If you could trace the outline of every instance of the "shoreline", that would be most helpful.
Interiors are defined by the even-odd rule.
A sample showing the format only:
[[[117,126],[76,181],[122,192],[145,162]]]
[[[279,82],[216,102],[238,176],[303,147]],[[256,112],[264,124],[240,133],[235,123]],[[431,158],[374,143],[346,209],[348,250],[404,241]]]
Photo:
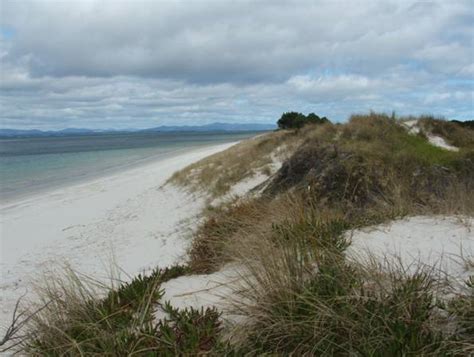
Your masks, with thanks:
[[[0,264],[2,271],[0,303],[2,307],[0,321],[10,321],[15,301],[27,292],[27,299],[33,297],[32,286],[44,272],[68,264],[82,273],[98,279],[108,279],[103,273],[115,265],[125,272],[123,276],[131,276],[149,269],[171,265],[183,259],[189,242],[185,234],[191,229],[204,205],[204,197],[196,197],[176,187],[163,185],[174,172],[183,168],[194,162],[235,145],[239,141],[197,148],[164,159],[151,162],[117,173],[30,197],[0,207],[2,243]]]
[[[3,198],[0,203],[0,212],[5,209],[19,205],[25,201],[29,201],[33,199],[39,199],[45,196],[76,186],[84,185],[113,176],[120,175],[127,171],[137,169],[151,165],[189,153],[200,150],[204,150],[216,146],[239,142],[237,141],[233,142],[214,144],[206,144],[172,150],[168,152],[156,154],[152,156],[142,158],[133,163],[123,164],[105,169],[99,173],[93,174],[85,174],[84,177],[76,178],[69,181],[65,181],[49,187],[45,187],[27,192],[14,197]]]

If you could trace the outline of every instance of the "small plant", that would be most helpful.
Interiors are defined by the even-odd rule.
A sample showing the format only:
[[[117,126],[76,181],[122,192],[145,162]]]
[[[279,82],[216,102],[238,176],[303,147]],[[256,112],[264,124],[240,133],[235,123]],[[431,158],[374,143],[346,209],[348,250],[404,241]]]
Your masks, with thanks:
[[[169,318],[158,322],[156,335],[159,339],[159,349],[157,350],[160,356],[193,355],[205,354],[213,349],[220,348],[216,345],[220,345],[219,334],[221,330],[221,322],[218,320],[220,315],[215,308],[210,308],[198,310],[192,308],[180,310],[174,308],[167,302],[163,307],[164,311],[168,314]]]
[[[460,295],[455,298],[451,301],[448,306],[449,311],[455,316],[458,321],[457,328],[458,328],[457,333],[462,336],[471,340],[474,341],[474,276],[470,276],[470,277],[465,283],[468,293],[464,295]],[[474,343],[472,346],[472,350],[474,353]]]

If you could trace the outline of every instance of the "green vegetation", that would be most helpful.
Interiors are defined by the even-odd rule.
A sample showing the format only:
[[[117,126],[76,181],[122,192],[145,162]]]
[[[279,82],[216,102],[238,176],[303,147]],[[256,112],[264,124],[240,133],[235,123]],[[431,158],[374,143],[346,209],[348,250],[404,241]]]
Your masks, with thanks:
[[[324,124],[330,122],[328,118],[324,117],[320,118],[317,114],[311,113],[306,116],[304,114],[296,112],[287,112],[282,114],[281,118],[277,122],[277,124],[280,129],[294,129],[301,128],[308,124]]]
[[[47,284],[42,294],[46,307],[35,315],[29,326],[29,334],[22,347],[26,354],[36,356],[82,356],[96,355],[121,356],[136,355],[159,356],[195,355],[204,353],[212,348],[216,348],[217,340],[220,329],[219,313],[214,309],[198,310],[192,309],[176,310],[166,303],[159,303],[163,293],[159,286],[164,282],[189,272],[188,267],[177,266],[163,270],[155,270],[148,276],[138,276],[129,283],[124,283],[115,290],[106,291],[105,287],[81,277],[69,270],[65,276]],[[153,312],[156,308],[156,304],[160,304],[167,317],[159,321],[154,321]]]
[[[373,262],[358,262],[345,255],[350,242],[345,234],[348,230],[376,224],[407,215],[426,214],[474,214],[474,155],[471,132],[454,123],[440,123],[435,119],[421,118],[422,129],[444,137],[461,151],[451,152],[431,145],[423,134],[410,135],[393,116],[372,113],[368,115],[354,115],[346,125],[334,125],[328,122],[269,133],[207,158],[175,174],[169,182],[208,192],[212,198],[227,193],[232,185],[266,168],[276,156],[284,163],[261,188],[259,196],[225,203],[209,209],[193,240],[188,266],[155,271],[147,277],[141,276],[115,290],[101,294],[72,273],[69,279],[47,287],[43,295],[46,306],[30,323],[31,337],[25,340],[25,352],[34,355],[262,355],[385,356],[429,355],[464,356],[474,354],[474,284],[472,279],[464,284],[465,291],[455,290],[430,269],[420,268],[414,272],[401,265],[393,264],[383,268]],[[181,274],[214,272],[231,260],[242,267],[241,286],[231,298],[235,315],[242,317],[241,323],[225,334],[216,310],[176,310],[161,300],[163,293],[160,284]],[[155,306],[161,306],[168,318],[154,322],[152,315]]]

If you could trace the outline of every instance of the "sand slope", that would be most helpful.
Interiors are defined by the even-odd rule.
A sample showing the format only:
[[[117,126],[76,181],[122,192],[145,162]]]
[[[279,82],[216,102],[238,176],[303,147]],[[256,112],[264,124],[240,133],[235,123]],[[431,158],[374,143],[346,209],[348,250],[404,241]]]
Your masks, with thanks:
[[[350,238],[352,242],[347,252],[348,256],[360,262],[374,258],[383,266],[389,264],[401,264],[410,271],[414,271],[419,267],[433,269],[446,277],[452,283],[461,284],[468,279],[470,275],[474,274],[474,228],[474,218],[470,217],[442,216],[416,216],[390,222],[387,224],[370,227],[350,232]]]

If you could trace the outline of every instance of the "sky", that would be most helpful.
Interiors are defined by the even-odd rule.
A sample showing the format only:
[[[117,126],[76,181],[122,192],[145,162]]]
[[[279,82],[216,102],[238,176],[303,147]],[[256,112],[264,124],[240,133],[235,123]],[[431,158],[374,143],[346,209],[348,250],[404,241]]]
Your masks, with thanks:
[[[213,122],[274,123],[284,111],[313,112],[342,123],[353,113],[376,111],[405,115],[431,114],[459,120],[474,119],[474,0],[412,1],[362,1],[357,0],[335,1],[204,1],[108,1],[14,1],[0,0],[0,128],[52,130],[70,127],[104,129],[146,128],[161,125],[198,125]]]

